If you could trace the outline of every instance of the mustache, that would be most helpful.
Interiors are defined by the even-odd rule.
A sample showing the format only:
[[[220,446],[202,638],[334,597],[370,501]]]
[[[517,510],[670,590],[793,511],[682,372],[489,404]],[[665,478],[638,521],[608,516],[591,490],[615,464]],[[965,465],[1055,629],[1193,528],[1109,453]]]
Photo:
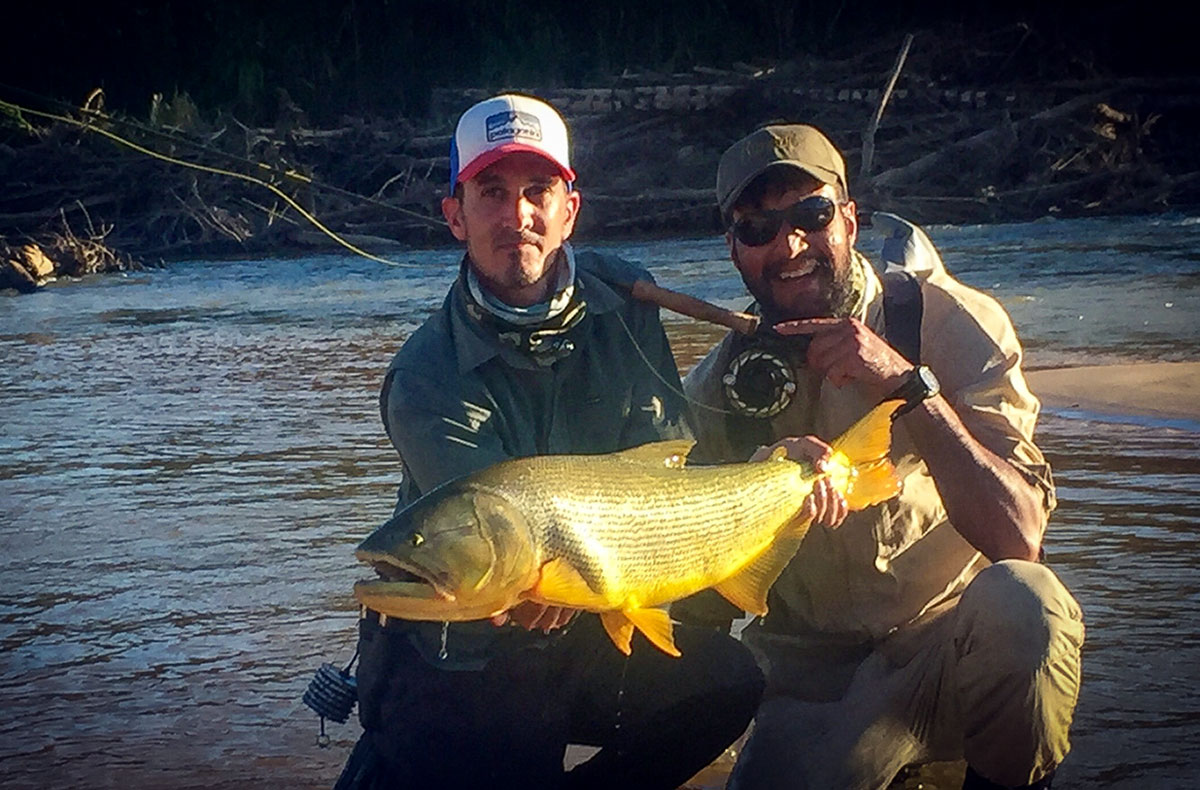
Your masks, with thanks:
[[[504,234],[498,237],[496,241],[497,245],[501,246],[520,243],[529,244],[542,248],[544,244],[544,237],[530,230],[515,230]]]
[[[826,255],[811,255],[798,260],[792,259],[781,259],[768,262],[763,268],[763,277],[768,278],[773,278],[785,270],[794,266],[798,263],[813,263],[815,267],[813,273],[828,276],[832,276],[834,268],[832,259]]]

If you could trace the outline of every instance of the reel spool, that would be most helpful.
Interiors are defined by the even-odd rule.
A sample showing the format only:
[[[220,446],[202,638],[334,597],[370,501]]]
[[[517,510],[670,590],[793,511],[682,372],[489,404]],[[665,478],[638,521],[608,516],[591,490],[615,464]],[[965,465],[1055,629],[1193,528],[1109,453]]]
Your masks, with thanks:
[[[787,361],[777,354],[761,348],[749,348],[737,355],[732,361],[722,379],[724,391],[729,403],[738,414],[759,419],[772,417],[783,411],[790,404],[797,389],[795,377]]]
[[[318,669],[303,696],[302,702],[320,716],[320,731],[316,743],[323,748],[328,747],[331,740],[325,731],[325,718],[340,723],[346,723],[357,700],[357,687],[355,678],[349,673],[353,661],[344,669],[339,670],[334,664],[325,663]]]

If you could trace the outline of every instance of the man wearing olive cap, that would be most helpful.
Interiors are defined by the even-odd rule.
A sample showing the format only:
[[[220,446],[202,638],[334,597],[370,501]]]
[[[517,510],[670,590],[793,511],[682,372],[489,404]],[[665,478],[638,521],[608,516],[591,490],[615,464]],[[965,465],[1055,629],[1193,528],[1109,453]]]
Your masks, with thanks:
[[[381,395],[381,416],[402,464],[401,509],[446,481],[513,457],[553,454],[616,452],[639,444],[687,436],[679,377],[655,306],[631,300],[627,285],[650,276],[641,268],[611,256],[574,250],[569,242],[582,203],[569,158],[567,127],[553,107],[533,97],[507,94],[479,102],[462,115],[452,141],[450,193],[440,204],[451,233],[466,246],[460,272],[441,307],[406,340],[389,367]],[[687,627],[675,631],[682,658],[669,657],[638,636],[628,659],[612,645],[596,615],[526,602],[490,620],[451,624],[407,622],[366,610],[360,623],[358,697],[363,734],[345,768],[337,788],[675,788],[710,762],[745,730],[760,697],[763,679],[748,650],[724,633]],[[564,749],[570,743],[601,747],[590,759],[564,773]]]
[[[854,248],[859,228],[841,154],[824,133],[806,124],[763,127],[731,146],[720,159],[716,189],[731,257],[769,330],[749,340],[730,335],[687,376],[684,389],[699,404],[695,458],[711,461],[743,460],[762,445],[782,446],[795,458],[820,462],[830,448],[812,436],[834,438],[881,400],[897,397],[905,402],[894,423],[892,457],[904,486],[898,498],[853,514],[833,488],[821,488],[815,522],[769,596],[769,612],[743,633],[767,673],[767,691],[731,780],[732,788],[884,788],[904,766],[921,762],[966,759],[966,788],[1046,787],[1069,748],[1068,731],[1078,694],[1083,627],[1079,607],[1057,577],[1039,560],[1044,529],[1056,499],[1049,467],[1032,438],[1039,407],[1021,372],[1022,351],[1009,319],[996,300],[951,278],[922,231],[889,214],[875,218],[896,228],[891,258],[900,275],[878,271]],[[721,618],[712,601],[694,598],[675,607],[679,616]],[[758,364],[760,390],[742,369]]]

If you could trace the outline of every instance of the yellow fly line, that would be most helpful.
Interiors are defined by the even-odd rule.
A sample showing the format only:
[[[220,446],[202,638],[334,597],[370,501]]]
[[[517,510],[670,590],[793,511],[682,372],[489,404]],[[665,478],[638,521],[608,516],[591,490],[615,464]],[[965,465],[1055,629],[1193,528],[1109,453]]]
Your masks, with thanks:
[[[68,124],[103,136],[145,155],[172,164],[212,174],[230,177],[258,185],[270,191],[290,206],[315,227],[342,246],[354,253],[368,259],[391,266],[410,268],[426,268],[430,265],[398,262],[374,255],[354,245],[326,226],[315,216],[306,210],[289,195],[272,183],[250,175],[220,168],[186,161],[151,150],[106,129],[66,116],[32,109],[0,99],[0,107],[13,113],[15,117],[23,121],[22,114],[27,114]],[[284,172],[287,177],[310,184],[314,183],[311,178],[292,170]],[[267,165],[258,162],[258,166],[266,170],[273,170]],[[87,109],[83,110],[101,117],[93,110]]]

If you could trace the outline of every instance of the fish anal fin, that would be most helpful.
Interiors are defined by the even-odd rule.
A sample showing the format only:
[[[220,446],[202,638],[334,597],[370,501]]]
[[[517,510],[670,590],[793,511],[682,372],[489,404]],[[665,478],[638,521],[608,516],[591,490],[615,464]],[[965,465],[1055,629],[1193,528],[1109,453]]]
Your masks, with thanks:
[[[779,532],[781,538],[794,538],[798,543],[807,533],[812,523],[812,517],[796,517],[787,523]]]
[[[599,609],[604,607],[605,599],[590,588],[581,573],[567,561],[561,558],[555,558],[545,563],[541,568],[539,580],[525,596],[538,602],[584,609]]]
[[[620,611],[606,611],[600,613],[600,619],[608,635],[619,650],[627,656],[631,654],[631,641],[634,631],[634,624]]]
[[[664,652],[674,657],[678,657],[682,654],[675,645],[673,637],[673,627],[667,612],[663,609],[651,608],[641,609],[625,609],[620,613],[626,618],[654,645]]]
[[[686,463],[686,459],[694,444],[694,440],[668,440],[643,444],[612,454],[611,458],[646,466],[673,468],[682,468]]]
[[[714,586],[715,590],[732,603],[743,610],[761,616],[767,613],[767,593],[793,557],[808,526],[810,520],[798,520],[784,529],[789,531],[780,536],[757,557],[734,575]],[[801,527],[793,527],[798,523]]]

